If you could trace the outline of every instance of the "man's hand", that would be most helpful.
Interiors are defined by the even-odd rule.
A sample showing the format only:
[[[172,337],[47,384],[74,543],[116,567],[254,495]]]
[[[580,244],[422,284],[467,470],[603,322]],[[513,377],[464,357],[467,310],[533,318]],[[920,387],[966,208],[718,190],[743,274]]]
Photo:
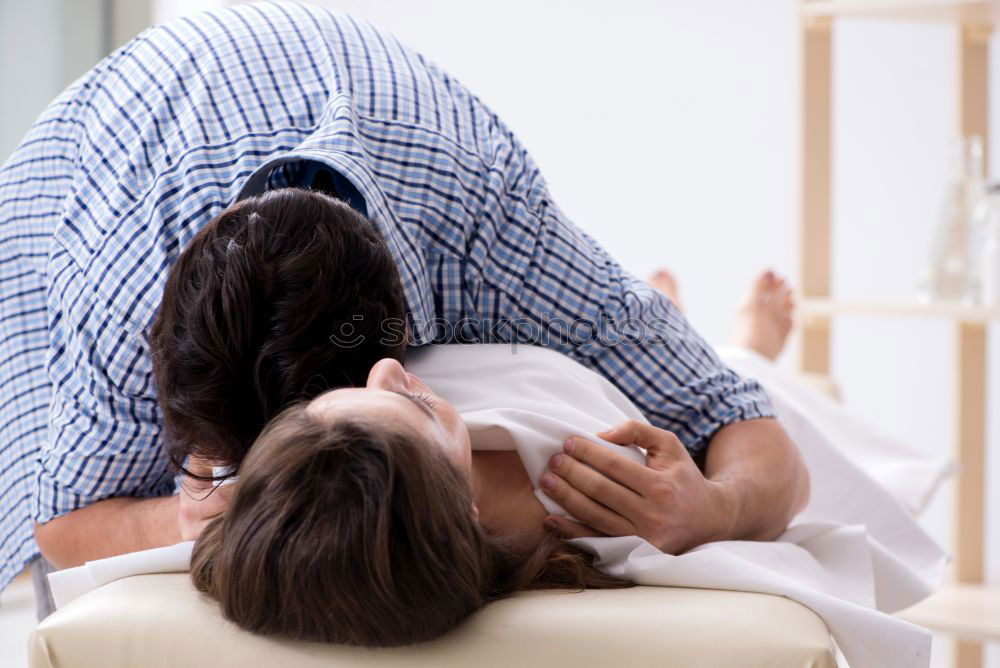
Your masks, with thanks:
[[[214,486],[212,482],[199,480],[186,475],[181,484],[178,514],[178,523],[182,540],[196,540],[207,524],[227,508],[237,483]],[[212,464],[190,456],[187,470],[196,475],[207,477],[212,476]]]
[[[554,456],[550,462],[550,472],[543,476],[541,483],[544,493],[588,526],[558,516],[548,516],[545,523],[566,538],[601,535],[638,535],[666,553],[678,554],[703,543],[724,539],[731,533],[732,511],[719,483],[706,479],[674,433],[632,420],[597,435],[604,439],[622,445],[637,445],[647,450],[646,467],[585,439],[569,438],[564,445],[564,454]]]
[[[635,444],[649,449],[646,468],[583,439],[569,439],[572,445],[542,481],[543,491],[588,526],[550,515],[545,522],[566,538],[601,535],[639,535],[664,551],[675,554],[706,542],[718,540],[773,540],[783,533],[791,519],[807,505],[810,487],[809,474],[798,450],[778,423],[772,417],[735,422],[720,429],[709,442],[703,477],[688,454],[672,433],[642,423],[628,422],[598,436],[619,444]],[[555,485],[546,488],[548,476]]]

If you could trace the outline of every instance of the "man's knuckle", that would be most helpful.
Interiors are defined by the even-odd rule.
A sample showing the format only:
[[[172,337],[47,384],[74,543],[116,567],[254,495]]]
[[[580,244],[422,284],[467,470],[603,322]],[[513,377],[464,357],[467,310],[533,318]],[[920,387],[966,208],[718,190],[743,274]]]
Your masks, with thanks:
[[[575,476],[571,479],[574,487],[576,489],[586,497],[592,497],[597,493],[596,482],[583,475]]]
[[[604,521],[604,517],[595,509],[588,508],[580,513],[579,518],[585,524],[596,529],[600,530],[601,527],[607,527],[607,523]]]
[[[608,474],[615,474],[620,472],[621,466],[621,460],[618,458],[613,456],[609,456],[604,459],[603,467]]]
[[[661,513],[652,509],[647,509],[641,513],[640,518],[644,526],[651,527],[657,526],[661,521]]]
[[[666,502],[672,500],[674,496],[674,491],[673,484],[668,480],[661,477],[654,482],[651,488],[650,494],[657,502]]]
[[[598,477],[590,485],[592,493],[587,495],[603,499],[608,498],[613,492],[616,486],[611,481],[603,477]]]

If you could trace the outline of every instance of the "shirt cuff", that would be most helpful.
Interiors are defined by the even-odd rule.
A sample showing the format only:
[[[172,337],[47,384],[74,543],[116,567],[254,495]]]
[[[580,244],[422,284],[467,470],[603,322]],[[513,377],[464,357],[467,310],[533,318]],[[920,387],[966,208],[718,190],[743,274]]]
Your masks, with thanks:
[[[172,475],[154,487],[133,493],[109,494],[93,496],[81,495],[61,483],[46,470],[40,467],[36,471],[34,489],[30,501],[31,516],[36,523],[43,524],[71,512],[88,506],[98,501],[119,496],[150,498],[174,494],[175,481]]]
[[[684,444],[692,457],[700,456],[705,452],[711,440],[719,430],[728,425],[746,420],[777,417],[766,393],[760,384],[752,378],[743,378],[727,393],[718,397],[716,406],[710,413],[710,420],[699,420],[697,426],[692,426],[689,436],[692,439]]]

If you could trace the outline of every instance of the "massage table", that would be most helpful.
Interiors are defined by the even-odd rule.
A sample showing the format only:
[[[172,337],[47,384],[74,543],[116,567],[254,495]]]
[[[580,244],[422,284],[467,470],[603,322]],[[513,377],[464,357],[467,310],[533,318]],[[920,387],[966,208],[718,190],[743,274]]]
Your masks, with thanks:
[[[217,668],[256,666],[281,666],[341,668],[476,666],[575,666],[681,666],[687,668],[731,666],[781,668],[832,668],[836,665],[834,645],[825,623],[807,607],[783,597],[753,593],[671,587],[640,587],[618,590],[524,592],[486,606],[443,637],[423,644],[386,650],[271,640],[243,632],[222,618],[215,603],[194,589],[186,572],[133,576],[106,584],[72,601],[41,622],[29,639],[30,668],[120,668],[168,666],[209,666]]]

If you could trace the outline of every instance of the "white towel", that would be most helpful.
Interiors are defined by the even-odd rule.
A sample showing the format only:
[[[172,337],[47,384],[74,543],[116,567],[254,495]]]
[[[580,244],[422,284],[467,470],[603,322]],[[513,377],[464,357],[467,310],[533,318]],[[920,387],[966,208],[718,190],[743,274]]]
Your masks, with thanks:
[[[812,478],[811,502],[775,542],[728,541],[708,544],[678,556],[666,555],[638,537],[576,539],[575,543],[599,555],[598,568],[644,585],[667,585],[760,592],[787,596],[809,607],[824,619],[852,668],[928,666],[931,636],[928,631],[885,614],[906,608],[938,589],[948,557],[893,495],[838,449],[843,446],[856,454],[873,445],[868,429],[852,435],[849,421],[828,435],[829,414],[815,415],[815,393],[779,379],[776,372],[759,379],[773,400],[780,421],[801,451]],[[536,347],[487,346],[443,346],[415,351],[406,365],[440,395],[455,404],[469,428],[474,449],[516,449],[536,486],[551,456],[561,451],[562,442],[571,434],[587,436],[609,448],[643,462],[640,451],[598,441],[592,433],[629,419],[642,419],[634,405],[606,379],[559,354]],[[932,464],[926,467],[930,472],[900,496],[921,500],[928,496],[944,474]],[[731,351],[744,369],[754,364],[769,372],[774,369],[748,352]],[[550,512],[563,512],[536,487],[536,494]]]
[[[186,541],[171,546],[126,554],[104,559],[87,562],[82,566],[51,572],[48,576],[54,603],[57,609],[84,594],[105,584],[130,576],[154,573],[184,572],[189,570],[194,541]]]

